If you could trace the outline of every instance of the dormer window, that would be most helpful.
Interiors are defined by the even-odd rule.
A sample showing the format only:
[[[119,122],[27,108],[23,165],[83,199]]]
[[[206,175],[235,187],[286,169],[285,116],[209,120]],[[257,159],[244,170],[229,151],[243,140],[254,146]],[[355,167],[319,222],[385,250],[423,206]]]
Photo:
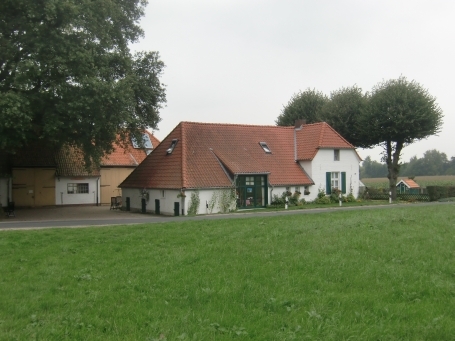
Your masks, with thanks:
[[[339,149],[335,149],[334,152],[334,161],[340,161],[340,151]]]
[[[166,152],[167,154],[171,154],[173,151],[178,141],[178,139],[173,139],[170,146],[167,150]]]
[[[131,137],[131,141],[135,149],[143,148],[148,149],[153,149],[153,147],[150,137],[147,133],[142,133],[142,137],[143,141],[142,140],[143,146],[143,147],[140,146],[137,141],[134,137]]]
[[[260,146],[262,147],[265,152],[266,153],[271,154],[271,151],[266,142],[259,142]]]

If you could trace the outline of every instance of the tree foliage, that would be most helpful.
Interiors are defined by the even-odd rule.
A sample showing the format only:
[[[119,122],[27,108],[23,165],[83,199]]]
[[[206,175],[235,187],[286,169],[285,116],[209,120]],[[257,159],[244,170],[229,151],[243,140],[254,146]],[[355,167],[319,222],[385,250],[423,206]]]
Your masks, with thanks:
[[[446,154],[434,149],[425,152],[422,158],[415,156],[411,157],[408,162],[401,162],[399,176],[405,176],[409,177],[420,176],[451,175],[455,175],[455,157],[453,157],[449,160]],[[387,176],[387,165],[373,160],[368,155],[364,160],[360,169],[360,178],[381,178]]]
[[[363,118],[359,127],[364,127],[364,146],[371,146],[380,145],[384,148],[383,157],[388,169],[389,186],[392,193],[392,198],[396,199],[396,185],[400,167],[400,157],[402,149],[407,145],[435,134],[439,131],[442,124],[442,112],[435,99],[428,91],[415,81],[408,81],[404,76],[400,78],[381,82],[373,88],[369,102],[369,110]]]
[[[2,0],[0,4],[0,129],[0,148],[11,152],[38,139],[56,146],[67,144],[83,148],[87,158],[96,161],[106,152],[112,151],[112,144],[119,136],[125,140],[129,131],[134,134],[147,127],[155,128],[160,120],[159,110],[165,101],[165,90],[159,79],[164,67],[157,52],[141,52],[133,55],[127,45],[138,40],[144,34],[137,23],[144,13],[147,0],[80,0],[76,1],[58,0]]]
[[[359,125],[368,108],[368,97],[363,93],[362,89],[356,86],[345,87],[331,93],[329,101],[324,105],[322,117],[324,121],[328,123],[341,135],[348,141],[355,146],[362,146],[364,139],[362,129]]]
[[[370,93],[363,94],[362,89],[356,86],[342,88],[331,93],[330,98],[315,90],[308,90],[293,96],[276,121],[277,125],[294,125],[295,120],[304,118],[309,123],[321,121],[326,121],[348,141],[356,147],[370,148],[378,145],[384,147],[383,160],[387,166],[387,170],[392,198],[396,197],[396,183],[400,168],[400,155],[403,148],[407,145],[438,133],[441,127],[443,114],[434,97],[416,81],[408,81],[404,76],[399,78],[381,82],[374,87]],[[369,161],[367,166],[379,166]]]
[[[366,178],[379,178],[386,177],[387,175],[387,166],[383,163],[377,162],[379,161],[372,160],[370,156],[367,156],[363,161],[362,165],[360,168],[360,177],[361,179]]]
[[[304,91],[294,94],[282,111],[282,112],[278,117],[275,123],[279,126],[293,126],[298,119],[305,119],[307,123],[311,123],[320,122],[322,119],[322,110],[324,106],[328,101],[328,97],[321,92],[312,89],[308,89]]]

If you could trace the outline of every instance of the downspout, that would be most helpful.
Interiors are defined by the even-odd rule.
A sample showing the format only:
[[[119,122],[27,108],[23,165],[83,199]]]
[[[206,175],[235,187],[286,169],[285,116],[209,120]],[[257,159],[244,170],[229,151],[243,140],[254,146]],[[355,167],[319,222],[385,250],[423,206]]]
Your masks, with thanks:
[[[181,202],[182,206],[181,213],[183,217],[185,214],[185,194],[184,190],[186,189],[182,188],[181,188],[180,192],[184,195],[181,198]]]
[[[100,177],[98,177],[96,183],[97,183],[96,190],[96,206],[99,206],[99,185]]]
[[[270,199],[268,203],[270,206],[273,198],[273,194],[274,186],[270,184],[270,181],[269,183],[270,188],[271,186],[270,194],[270,198],[268,199]]]

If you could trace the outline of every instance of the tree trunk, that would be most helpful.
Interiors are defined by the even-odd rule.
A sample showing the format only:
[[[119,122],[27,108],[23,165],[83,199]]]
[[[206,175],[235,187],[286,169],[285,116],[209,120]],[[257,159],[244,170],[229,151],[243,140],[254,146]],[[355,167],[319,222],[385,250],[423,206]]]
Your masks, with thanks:
[[[399,172],[400,165],[399,164],[399,159],[403,146],[403,142],[399,141],[395,142],[395,146],[392,145],[392,141],[388,140],[386,143],[386,162],[388,169],[389,190],[392,194],[392,201],[396,201],[396,188],[397,180]]]

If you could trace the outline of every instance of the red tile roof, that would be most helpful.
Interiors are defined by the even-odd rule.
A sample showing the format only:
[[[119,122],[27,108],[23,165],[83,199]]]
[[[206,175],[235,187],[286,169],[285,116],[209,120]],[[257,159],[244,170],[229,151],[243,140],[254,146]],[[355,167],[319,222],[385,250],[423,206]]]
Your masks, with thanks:
[[[408,188],[420,188],[420,187],[414,180],[410,179],[404,179],[400,180],[402,181],[406,184]]]
[[[86,170],[83,155],[81,150],[77,148],[69,146],[64,146],[56,151],[41,142],[37,142],[21,150],[12,156],[12,166],[17,168],[22,167],[47,167],[56,168],[57,173],[61,176],[99,176],[99,169]],[[101,166],[114,167],[135,167],[147,157],[145,149],[133,148],[131,141],[128,140],[127,146],[114,145],[114,150],[110,155],[106,155],[101,161]],[[153,148],[156,148],[160,142],[152,133],[146,131],[150,138]],[[4,172],[3,165],[0,161],[0,171]]]
[[[78,148],[70,146],[63,146],[59,151],[55,153],[55,158],[57,166],[56,168],[56,172],[58,176],[72,177],[87,176],[99,176],[100,174],[99,169],[94,167],[90,170],[85,169],[84,153]]]
[[[228,187],[232,186],[233,174],[269,174],[269,181],[272,186],[283,185],[308,185],[314,183],[295,160],[294,149],[294,127],[288,127],[201,123],[189,122],[181,122],[164,140],[130,175],[120,186],[138,188],[201,188]],[[308,159],[313,158],[319,148],[354,148],[339,135],[328,125],[324,123],[305,125],[302,130],[296,131],[299,152]],[[179,139],[172,154],[166,153],[173,139]],[[266,142],[272,153],[265,153],[259,142]],[[312,138],[317,139],[314,144]]]
[[[101,161],[101,166],[128,166],[135,167],[139,164],[146,158],[147,154],[145,150],[138,148],[134,148],[130,142],[126,147],[120,145],[114,144],[114,151],[110,154],[105,156]],[[150,132],[146,131],[149,136],[152,143],[153,148],[155,148],[159,145],[160,141]]]
[[[299,130],[296,131],[297,143],[297,159],[302,161],[307,160],[312,160],[315,156],[318,150],[326,148],[335,149],[354,149],[354,146],[349,143],[330,126],[326,122],[310,124],[305,125]]]

